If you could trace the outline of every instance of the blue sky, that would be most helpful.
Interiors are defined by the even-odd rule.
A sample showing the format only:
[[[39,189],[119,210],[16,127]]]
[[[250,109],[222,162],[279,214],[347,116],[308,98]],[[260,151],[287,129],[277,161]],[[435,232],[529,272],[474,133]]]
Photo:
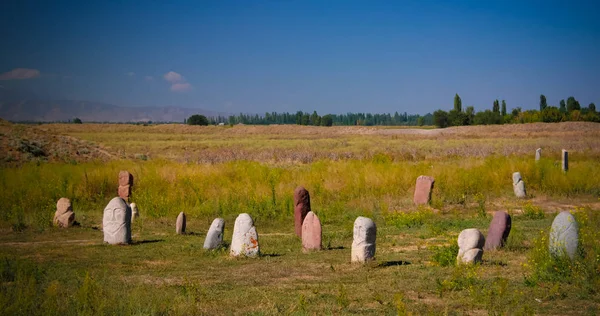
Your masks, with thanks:
[[[545,94],[551,106],[573,94],[585,107],[591,102],[600,103],[600,1],[336,1],[174,1],[170,3],[95,1],[33,2],[8,0],[0,3],[0,34],[4,43],[0,52],[0,88],[30,91],[52,98],[96,101],[128,106],[183,106],[230,112],[307,111],[317,110],[320,114],[354,112],[404,112],[424,114],[440,108],[451,109],[455,92],[460,94],[464,106],[473,105],[478,110],[491,108],[494,99],[506,100],[508,107],[537,108],[540,94]]]

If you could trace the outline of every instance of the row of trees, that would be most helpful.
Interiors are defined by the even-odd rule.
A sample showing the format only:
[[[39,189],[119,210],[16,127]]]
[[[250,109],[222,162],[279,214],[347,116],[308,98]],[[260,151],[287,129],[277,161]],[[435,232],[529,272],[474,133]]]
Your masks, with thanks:
[[[572,121],[587,121],[600,122],[600,115],[596,111],[595,103],[590,103],[587,108],[582,108],[577,100],[571,96],[566,101],[561,99],[559,107],[553,106],[548,106],[546,97],[542,94],[540,97],[539,111],[535,110],[522,111],[520,107],[513,108],[511,112],[507,114],[507,106],[505,101],[494,100],[491,110],[476,112],[473,106],[469,106],[463,111],[461,98],[457,93],[454,98],[454,108],[448,112],[442,110],[438,110],[433,113],[433,122],[436,126],[441,127],[471,125],[481,125],[513,123],[551,122]]]

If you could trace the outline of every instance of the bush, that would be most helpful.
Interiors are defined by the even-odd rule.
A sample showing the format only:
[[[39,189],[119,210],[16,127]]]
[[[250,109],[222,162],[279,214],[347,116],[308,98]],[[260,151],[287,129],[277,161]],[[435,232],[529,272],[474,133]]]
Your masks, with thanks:
[[[432,261],[443,267],[456,265],[456,258],[458,254],[459,248],[457,243],[452,239],[450,246],[435,247],[433,248],[434,254],[432,258]]]
[[[187,124],[190,125],[198,125],[207,126],[209,123],[208,118],[207,120],[206,116],[198,114],[197,114],[190,116],[187,120]]]

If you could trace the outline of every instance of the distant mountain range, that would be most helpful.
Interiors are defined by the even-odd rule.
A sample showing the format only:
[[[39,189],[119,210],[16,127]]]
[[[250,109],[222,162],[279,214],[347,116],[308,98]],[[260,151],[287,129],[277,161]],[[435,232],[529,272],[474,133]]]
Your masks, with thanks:
[[[34,121],[47,122],[66,121],[78,118],[85,122],[145,122],[149,121],[158,122],[180,122],[194,114],[201,114],[209,117],[230,115],[229,113],[219,112],[202,109],[196,109],[173,106],[157,107],[127,107],[95,102],[68,100],[49,100],[35,99],[35,95],[32,99],[24,99],[13,94],[9,95],[0,91],[0,118],[10,121]]]

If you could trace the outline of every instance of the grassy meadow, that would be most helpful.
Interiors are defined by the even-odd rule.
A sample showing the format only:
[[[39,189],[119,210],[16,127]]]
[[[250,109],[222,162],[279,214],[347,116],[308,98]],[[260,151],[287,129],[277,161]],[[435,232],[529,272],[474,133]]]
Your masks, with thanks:
[[[104,159],[70,159],[67,154],[53,155],[55,145],[40,148],[48,154],[34,156],[18,148],[5,151],[5,163],[0,165],[0,314],[12,315],[61,314],[105,315],[124,314],[150,315],[245,314],[259,315],[370,314],[456,315],[501,314],[599,314],[600,305],[600,124],[574,123],[462,127],[445,129],[278,126],[193,127],[180,125],[144,125],[58,124],[5,127],[0,136],[4,145],[29,135],[55,135],[79,154],[78,145],[101,152]],[[138,205],[141,217],[132,224],[134,244],[127,246],[102,245],[102,210],[116,194],[118,170],[128,170],[136,177],[131,200]],[[506,248],[484,253],[482,265],[456,266],[456,238],[462,229],[478,228],[485,236],[494,210],[508,211],[514,221]],[[225,241],[229,244],[236,215],[249,212],[256,224],[262,255],[256,259],[230,259],[227,249],[206,252],[201,248],[212,219],[225,217]],[[293,227],[293,190],[301,184],[311,194],[311,206],[323,224],[323,251],[304,254]],[[575,261],[555,259],[547,251],[548,230],[555,215],[564,209],[574,213],[580,225],[580,251]],[[358,215],[372,218],[377,225],[377,260],[365,265],[350,264],[353,222]],[[59,197],[71,198],[79,225],[69,229],[53,228],[51,222]],[[415,207],[411,201],[417,176],[434,176],[435,184],[430,207]],[[528,199],[518,199],[513,196],[511,174],[520,171],[526,184]],[[187,235],[175,235],[175,220],[180,211],[187,213]],[[560,149],[569,149],[569,172],[560,171]],[[533,156],[537,147],[543,148],[542,160],[536,163]]]

